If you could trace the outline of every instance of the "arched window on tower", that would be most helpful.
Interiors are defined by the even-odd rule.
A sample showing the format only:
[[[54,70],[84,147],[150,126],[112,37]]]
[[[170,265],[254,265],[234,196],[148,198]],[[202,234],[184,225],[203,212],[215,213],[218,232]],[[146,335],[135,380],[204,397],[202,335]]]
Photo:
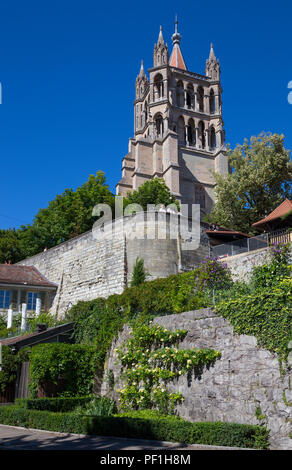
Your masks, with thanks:
[[[177,129],[178,127],[178,139],[179,143],[184,144],[185,144],[185,124],[184,119],[181,115],[178,120]]]
[[[210,133],[210,148],[211,150],[215,150],[216,148],[216,135],[214,127],[212,125]]]
[[[205,126],[203,121],[200,121],[198,125],[199,142],[199,146],[201,149],[205,149]]]
[[[204,110],[204,91],[202,87],[200,87],[202,86],[198,87],[198,103],[199,111],[203,112]]]
[[[163,78],[161,74],[157,74],[154,79],[154,101],[156,101],[164,97],[164,89]]]
[[[211,89],[210,94],[210,113],[213,114],[215,113],[216,109],[215,96],[214,91],[215,90]]]
[[[193,119],[192,118],[188,120],[187,135],[187,139],[189,144],[191,145],[195,145],[196,141],[195,132],[195,128]]]
[[[176,98],[177,106],[182,107],[184,107],[184,87],[182,81],[178,81],[177,83],[176,92]]]
[[[148,118],[148,104],[146,100],[144,107],[145,123],[146,125]]]
[[[192,84],[188,84],[187,88],[186,97],[186,104],[188,109],[194,108],[193,107],[193,101],[194,91],[193,86]]]
[[[157,114],[154,118],[154,125],[155,133],[156,137],[163,137],[164,129],[163,119],[161,114]]]

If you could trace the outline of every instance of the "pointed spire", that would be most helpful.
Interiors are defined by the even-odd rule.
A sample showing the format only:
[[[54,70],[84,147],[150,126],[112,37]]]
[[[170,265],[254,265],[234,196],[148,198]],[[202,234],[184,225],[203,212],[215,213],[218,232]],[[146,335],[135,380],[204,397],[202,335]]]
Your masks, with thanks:
[[[175,32],[172,36],[173,46],[173,50],[170,58],[169,65],[173,67],[179,68],[184,70],[188,70],[187,69],[180,47],[181,36],[178,32],[177,27],[178,23],[177,16],[176,14],[175,25]]]
[[[145,76],[145,73],[143,64],[143,60],[141,60],[141,65],[139,74],[140,78],[141,76]]]
[[[163,44],[164,46],[164,40],[162,30],[162,26],[160,26],[160,30],[158,39],[157,44],[157,45],[159,44]]]
[[[220,78],[220,66],[219,61],[216,57],[214,52],[213,43],[211,43],[209,57],[206,62],[206,65],[205,74],[215,80],[221,79]]]
[[[213,60],[216,61],[216,58],[213,47],[213,43],[211,43],[209,58],[209,61]]]
[[[154,67],[162,66],[163,65],[167,65],[169,56],[167,44],[164,41],[162,30],[162,26],[160,26],[160,30],[157,43],[154,46],[153,59]]]
[[[136,78],[136,86],[135,84],[136,90],[136,99],[140,99],[143,96],[146,89],[149,85],[149,82],[145,73],[144,67],[143,64],[143,60],[141,60],[141,64],[140,71]]]

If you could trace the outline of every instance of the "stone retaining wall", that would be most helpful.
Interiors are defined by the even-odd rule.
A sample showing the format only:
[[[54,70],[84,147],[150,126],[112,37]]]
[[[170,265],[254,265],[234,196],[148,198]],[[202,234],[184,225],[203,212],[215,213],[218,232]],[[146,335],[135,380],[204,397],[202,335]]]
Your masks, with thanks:
[[[222,356],[209,370],[205,368],[201,378],[192,377],[190,383],[184,375],[168,386],[170,390],[182,392],[186,400],[177,407],[178,414],[184,418],[193,422],[198,421],[219,421],[249,424],[265,424],[270,430],[270,442],[272,448],[285,449],[292,449],[292,439],[288,437],[292,432],[292,371],[281,376],[277,355],[273,354],[268,351],[257,347],[257,341],[254,336],[238,335],[234,333],[233,328],[228,321],[218,316],[209,308],[185,313],[160,317],[156,318],[153,322],[171,330],[180,329],[187,329],[188,333],[185,339],[178,347],[183,348],[212,348],[221,352]],[[113,342],[106,365],[106,371],[112,370],[116,381],[115,388],[119,388],[122,384],[120,377],[121,371],[114,349],[120,346],[129,335],[129,327],[125,326],[118,339]],[[106,379],[102,385],[102,394],[110,393]],[[257,409],[266,417],[262,420],[257,419],[256,413]],[[116,399],[117,393],[113,392]]]

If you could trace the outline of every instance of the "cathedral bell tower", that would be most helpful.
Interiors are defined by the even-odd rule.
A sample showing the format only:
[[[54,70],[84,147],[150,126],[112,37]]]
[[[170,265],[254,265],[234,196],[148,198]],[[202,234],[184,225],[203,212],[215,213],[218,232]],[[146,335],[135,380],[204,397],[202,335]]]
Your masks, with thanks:
[[[210,211],[214,202],[214,190],[215,184],[213,173],[228,174],[228,166],[224,143],[225,135],[223,127],[220,73],[220,64],[216,58],[212,43],[204,75],[197,74],[188,70],[180,47],[181,37],[178,31],[178,23],[176,19],[174,33],[172,37],[173,48],[170,57],[167,45],[164,40],[161,26],[157,42],[154,46],[153,57],[153,67],[148,70],[149,76],[148,80],[142,62],[140,71],[135,83],[134,122],[134,137],[129,140],[129,153],[123,158],[122,178],[117,185],[117,194],[126,196],[127,192],[135,190],[146,181],[156,177],[163,178],[173,195],[183,203],[187,204],[200,203],[202,215]]]

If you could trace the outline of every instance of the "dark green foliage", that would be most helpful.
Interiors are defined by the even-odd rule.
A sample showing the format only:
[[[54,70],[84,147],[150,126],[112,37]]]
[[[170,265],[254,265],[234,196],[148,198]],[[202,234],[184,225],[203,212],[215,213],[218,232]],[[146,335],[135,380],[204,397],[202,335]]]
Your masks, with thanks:
[[[10,229],[4,230],[5,229],[0,230],[0,263],[10,262],[13,263],[22,259],[23,256],[20,244],[19,230],[8,228]]]
[[[248,233],[254,233],[253,223],[259,221],[271,212],[287,198],[291,199],[292,191],[292,164],[289,150],[284,148],[284,135],[262,133],[256,137],[251,137],[250,142],[246,139],[242,145],[237,145],[234,150],[229,150],[229,164],[232,172],[227,175],[215,174],[215,183],[216,202],[206,220],[219,225]]]
[[[57,397],[53,398],[21,399],[16,399],[15,404],[21,407],[29,410],[33,410],[57,412],[69,412],[73,411],[80,414],[85,415],[112,416],[117,410],[115,402],[111,399],[107,397],[101,396],[88,395],[83,397]]]
[[[234,327],[236,333],[240,334],[253,335],[257,338],[259,346],[279,354],[282,359],[286,359],[288,352],[288,343],[292,336],[291,326],[292,322],[292,308],[291,283],[292,279],[278,283],[277,288],[262,288],[248,294],[238,294],[229,300],[223,301],[216,303],[216,313],[221,316],[228,319]]]
[[[139,286],[145,282],[147,274],[144,267],[144,260],[137,257],[136,260],[135,264],[133,268],[132,278],[131,283],[131,287]]]
[[[93,416],[112,416],[118,411],[116,404],[114,400],[108,397],[102,396],[98,397],[94,397],[87,403],[83,406],[78,407],[74,412],[80,415]]]
[[[7,261],[14,263],[22,259],[40,252],[45,248],[49,248],[61,243],[86,231],[91,229],[96,218],[92,216],[92,211],[95,205],[99,203],[106,203],[114,210],[114,197],[106,184],[104,174],[100,171],[94,175],[90,175],[88,181],[81,186],[75,191],[71,188],[65,190],[61,195],[57,195],[54,200],[50,201],[47,208],[40,209],[36,215],[32,224],[22,226],[16,230],[12,229],[0,231],[0,263]]]
[[[129,192],[126,199],[124,201],[124,208],[130,204],[139,204],[145,212],[147,209],[147,205],[157,205],[161,204],[165,206],[172,204],[179,209],[179,203],[171,193],[169,189],[165,183],[163,179],[158,178],[154,178],[154,179],[147,181],[136,190],[131,193]]]
[[[285,360],[289,352],[288,344],[292,337],[292,279],[289,275],[292,269],[287,264],[287,257],[288,247],[281,247],[277,246],[272,248],[272,260],[268,263],[262,266],[258,266],[254,268],[250,284],[237,284],[227,293],[221,295],[221,300],[216,301],[216,313],[228,319],[238,334],[254,335],[257,339],[259,346],[278,354],[281,359]]]
[[[73,397],[42,398],[30,399],[31,398],[17,399],[15,400],[15,404],[23,408],[31,410],[43,410],[55,412],[66,412],[74,410],[76,407],[81,406],[85,407],[88,403],[92,400],[93,396],[89,395],[90,396],[80,397],[79,396]]]
[[[206,268],[204,263],[202,266],[193,271],[145,282],[141,285],[127,288],[119,295],[115,294],[105,299],[100,298],[90,301],[81,301],[71,308],[64,321],[76,321],[72,339],[77,343],[97,345],[98,366],[102,371],[105,357],[111,345],[113,337],[117,336],[123,325],[131,320],[139,318],[140,323],[146,322],[156,316],[182,312],[212,306],[212,299],[210,293],[206,287],[206,283],[211,283],[213,278],[230,279],[229,271],[224,267],[219,266],[219,271],[209,272]],[[218,262],[213,260],[211,266],[217,266]]]
[[[129,417],[81,416],[76,413],[55,413],[47,411],[30,410],[17,406],[0,407],[0,420],[1,424],[69,433],[85,434],[109,436],[161,440],[194,444],[200,444],[262,449],[268,448],[268,437],[269,433],[265,427],[251,425],[215,422],[192,423],[178,419],[161,416],[146,418]]]
[[[0,374],[0,391],[4,392],[7,386],[14,384],[17,376],[17,372],[19,367],[23,361],[27,360],[30,349],[25,347],[18,352],[11,351],[13,350],[9,347],[3,344],[2,349],[2,364]]]
[[[41,389],[46,396],[59,396],[65,393],[68,396],[79,396],[91,394],[95,374],[97,369],[96,348],[89,345],[74,345],[62,343],[52,343],[48,344],[41,344],[32,348],[30,356],[30,388],[33,398],[37,391]]]
[[[275,287],[282,279],[289,276],[291,272],[291,269],[288,265],[290,244],[284,245],[280,244],[276,244],[271,247],[271,253],[272,257],[271,261],[267,264],[262,265],[254,267],[252,276],[251,281],[251,286],[256,289],[259,288]]]
[[[27,319],[27,332],[33,332],[36,330],[37,324],[46,324],[48,328],[49,327],[52,327],[64,324],[64,320],[59,320],[58,321],[57,316],[55,316],[50,313],[46,312],[47,313],[41,313],[40,315],[36,316],[35,314]]]

